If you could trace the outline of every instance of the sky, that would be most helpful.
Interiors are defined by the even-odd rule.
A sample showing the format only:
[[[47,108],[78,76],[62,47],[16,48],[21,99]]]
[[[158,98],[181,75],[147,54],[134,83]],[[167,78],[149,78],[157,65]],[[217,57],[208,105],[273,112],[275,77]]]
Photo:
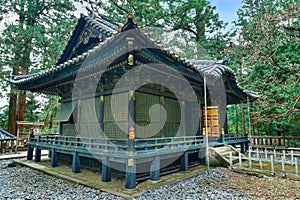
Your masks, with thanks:
[[[241,7],[242,2],[241,1],[243,0],[210,0],[211,4],[217,7],[217,13],[219,13],[220,19],[224,21],[229,23],[229,26],[227,27],[228,31],[232,26],[230,23],[238,18],[237,17],[236,11]],[[0,98],[0,107],[1,107],[8,104],[7,99],[5,98]],[[8,16],[6,17],[12,21],[14,21],[15,17],[13,16]],[[76,5],[77,9],[83,12],[79,5]],[[0,32],[2,28],[3,30],[3,24],[0,24]]]
[[[228,22],[229,26],[229,27],[233,27],[230,24],[232,21],[237,20],[237,15],[236,11],[240,8],[242,4],[242,0],[210,0],[211,4],[217,7],[216,8],[217,13],[219,13],[220,19],[224,21],[224,22]]]

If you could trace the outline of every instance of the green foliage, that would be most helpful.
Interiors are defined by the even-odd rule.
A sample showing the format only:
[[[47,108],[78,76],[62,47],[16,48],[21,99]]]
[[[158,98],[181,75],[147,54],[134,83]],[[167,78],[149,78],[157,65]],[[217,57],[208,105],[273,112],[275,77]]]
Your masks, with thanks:
[[[16,0],[8,1],[6,0],[0,4],[0,23],[4,25],[4,28],[2,32],[0,30],[0,67],[1,71],[0,80],[0,84],[2,91],[10,92],[10,95],[19,93],[12,86],[11,89],[5,79],[10,79],[16,75],[22,75],[35,72],[49,68],[55,64],[67,42],[77,20],[74,17],[73,11],[74,11],[73,1],[43,1],[21,0]],[[41,121],[42,119],[32,112],[40,106],[36,101],[35,103],[33,94],[29,94],[27,101],[27,108],[25,111],[25,120]],[[19,104],[24,101],[17,99]],[[10,116],[12,119],[14,116]],[[11,110],[11,105],[9,105]]]
[[[300,39],[299,18],[300,8],[299,3],[293,0],[282,1],[260,0],[245,0],[243,5],[238,12],[239,18],[236,24],[239,35],[239,44],[231,48],[230,58],[231,64],[237,68],[237,72],[240,77],[240,81],[245,88],[249,88],[260,93],[262,97],[254,106],[254,110],[252,113],[252,121],[257,129],[269,134],[280,134],[284,132],[291,132],[295,131],[295,124],[299,124],[300,114],[300,99],[299,95],[300,91],[300,66],[299,62],[300,48]],[[283,127],[289,127],[287,130]]]
[[[163,1],[154,0],[132,1],[119,1],[111,0],[107,2],[88,0],[87,1],[95,13],[100,12],[100,14],[105,15],[107,18],[120,23],[126,23],[128,12],[132,10],[134,18],[138,25],[144,28],[146,32],[152,34],[151,38],[155,39],[162,40],[164,47],[169,48],[177,52],[180,56],[194,59],[196,58],[200,59],[215,58],[220,59],[224,58],[228,34],[223,33],[226,24],[219,19],[219,15],[216,12],[216,7],[211,5],[209,1],[205,0],[161,0]],[[156,28],[162,28],[160,30]]]

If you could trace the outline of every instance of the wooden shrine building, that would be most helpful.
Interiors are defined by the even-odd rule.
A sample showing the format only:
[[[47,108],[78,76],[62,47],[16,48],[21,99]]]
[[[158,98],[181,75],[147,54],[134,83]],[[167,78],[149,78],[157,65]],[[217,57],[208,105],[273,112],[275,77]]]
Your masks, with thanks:
[[[150,179],[156,181],[160,179],[160,171],[173,165],[180,165],[182,170],[187,170],[190,162],[203,162],[202,152],[205,146],[205,138],[203,134],[207,132],[210,139],[209,146],[219,146],[227,144],[241,144],[243,152],[248,142],[247,135],[228,135],[226,111],[226,105],[246,102],[248,98],[251,102],[258,97],[256,93],[245,90],[238,86],[234,72],[221,61],[185,60],[164,49],[140,30],[130,15],[126,24],[122,27],[100,16],[91,17],[82,15],[66,47],[56,65],[50,69],[29,75],[15,77],[10,82],[16,85],[19,90],[28,90],[34,92],[61,96],[61,108],[56,118],[60,125],[59,136],[43,135],[32,135],[28,148],[28,159],[32,159],[34,147],[36,152],[35,161],[39,162],[41,149],[45,149],[51,151],[51,166],[56,167],[60,160],[70,160],[72,164],[72,170],[75,174],[80,171],[80,165],[88,165],[97,167],[102,170],[102,181],[107,182],[111,180],[111,171],[123,172],[126,179],[126,188],[131,189],[136,187],[137,177],[142,174],[149,174]],[[204,74],[207,79],[207,97],[204,96]],[[207,114],[203,113],[205,97],[207,100]],[[207,126],[203,123],[207,120]]]

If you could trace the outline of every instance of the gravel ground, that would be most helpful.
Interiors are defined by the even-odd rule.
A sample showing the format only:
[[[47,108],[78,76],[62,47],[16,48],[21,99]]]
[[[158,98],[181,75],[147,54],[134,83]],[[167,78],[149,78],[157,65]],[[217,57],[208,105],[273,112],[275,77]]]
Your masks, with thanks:
[[[300,187],[299,183],[287,181],[279,181],[273,178],[259,178],[232,172],[229,169],[218,168],[204,172],[197,176],[175,184],[163,186],[153,191],[149,191],[138,198],[138,200],[167,199],[209,199],[213,200],[218,199],[297,199],[297,195],[299,195]],[[124,199],[95,189],[74,184],[64,180],[47,175],[36,170],[12,164],[12,161],[0,161],[0,200],[5,199],[81,199]]]

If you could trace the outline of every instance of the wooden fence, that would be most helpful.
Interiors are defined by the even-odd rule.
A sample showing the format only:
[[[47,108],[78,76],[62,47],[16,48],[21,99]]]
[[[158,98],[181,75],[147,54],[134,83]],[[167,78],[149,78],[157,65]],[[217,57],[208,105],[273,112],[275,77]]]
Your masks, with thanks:
[[[1,153],[5,153],[7,151],[12,151],[15,147],[16,142],[16,138],[6,138],[4,139],[0,139],[0,141]]]
[[[238,158],[238,164],[233,168],[247,169],[251,171],[265,172],[269,172],[272,174],[280,173],[287,174],[291,174],[299,178],[299,173],[300,149],[288,150],[289,151],[276,149],[272,150],[266,149],[261,150],[257,148],[253,150],[249,147],[248,157],[241,157],[240,155],[237,157],[230,154],[229,158],[230,162],[230,166],[233,167],[233,160]],[[242,163],[242,161],[247,161],[247,164]]]
[[[296,147],[300,148],[300,136],[252,136],[251,139],[252,144],[255,148],[258,147],[270,147],[283,148],[283,149],[287,147]]]

